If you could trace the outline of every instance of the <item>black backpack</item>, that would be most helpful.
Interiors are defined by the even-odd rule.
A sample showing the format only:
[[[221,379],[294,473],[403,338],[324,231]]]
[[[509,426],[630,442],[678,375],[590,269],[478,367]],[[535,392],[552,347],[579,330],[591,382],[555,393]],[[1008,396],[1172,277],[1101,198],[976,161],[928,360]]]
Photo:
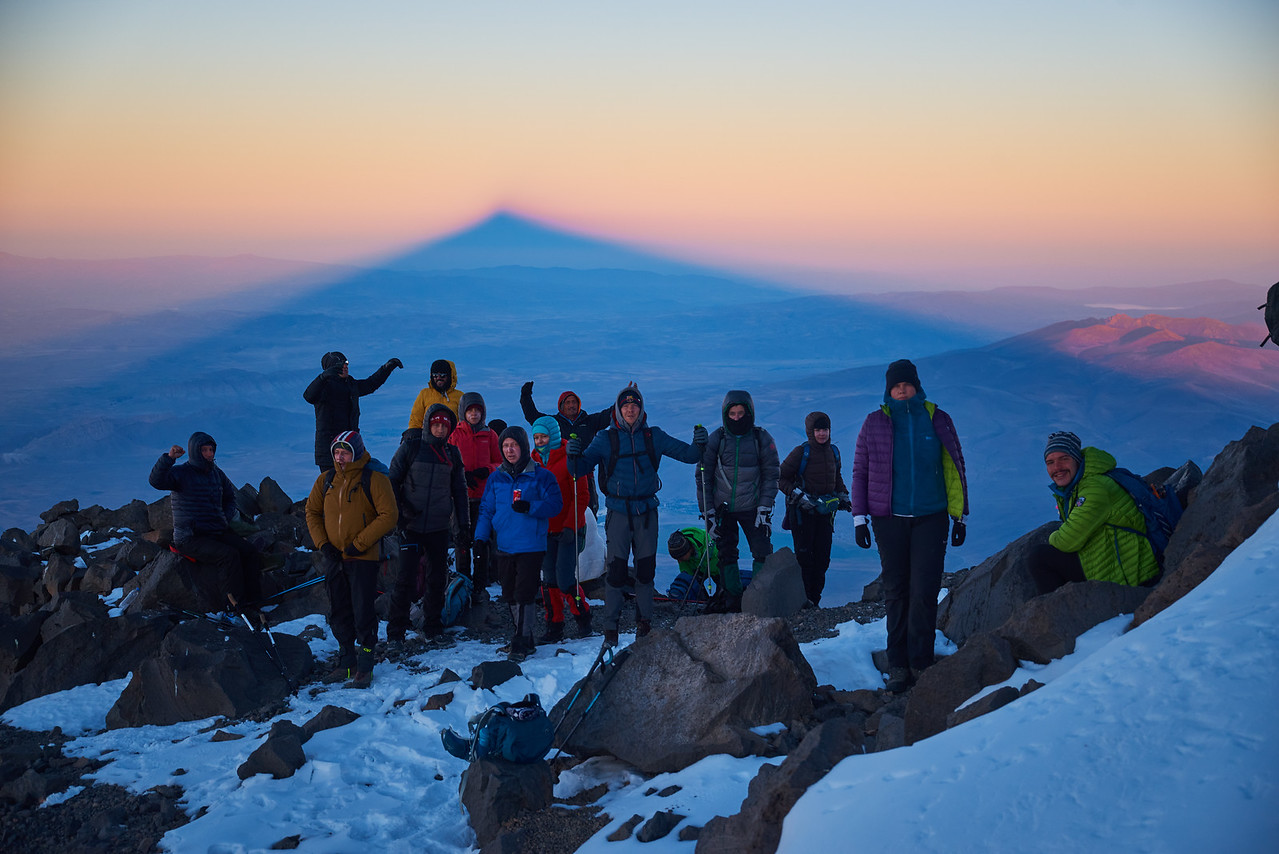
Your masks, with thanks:
[[[605,464],[601,465],[599,475],[599,483],[601,491],[608,496],[607,485],[622,455],[620,451],[620,432],[615,428],[610,427],[605,431],[610,445],[610,455]],[[659,464],[659,456],[653,442],[652,428],[646,425],[642,431],[645,441],[647,454],[656,474]],[[626,454],[627,458],[637,456],[636,454]],[[620,496],[633,498],[637,496]]]
[[[1266,302],[1259,306],[1258,310],[1264,310],[1264,320],[1267,327],[1268,333],[1259,346],[1264,346],[1269,341],[1279,346],[1279,282],[1269,288]]]

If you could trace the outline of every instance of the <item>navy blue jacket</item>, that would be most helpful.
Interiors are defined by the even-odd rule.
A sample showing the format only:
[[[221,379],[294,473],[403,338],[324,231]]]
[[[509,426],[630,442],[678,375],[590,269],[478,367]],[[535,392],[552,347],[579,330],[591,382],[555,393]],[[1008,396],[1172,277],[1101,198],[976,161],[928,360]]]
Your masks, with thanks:
[[[217,445],[212,436],[203,432],[195,432],[188,440],[188,461],[177,465],[167,452],[162,454],[154,465],[149,477],[149,484],[159,490],[170,490],[174,530],[174,542],[179,545],[197,535],[222,533],[229,530],[229,522],[236,512],[234,489],[229,479],[214,462],[205,461],[199,449],[204,445]]]

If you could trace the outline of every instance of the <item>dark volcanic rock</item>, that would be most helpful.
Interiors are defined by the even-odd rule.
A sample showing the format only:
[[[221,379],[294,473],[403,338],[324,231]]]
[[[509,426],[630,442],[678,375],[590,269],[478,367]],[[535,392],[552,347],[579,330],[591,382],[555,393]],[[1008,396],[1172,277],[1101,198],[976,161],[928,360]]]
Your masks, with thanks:
[[[1074,652],[1077,637],[1100,623],[1119,615],[1134,612],[1150,592],[1149,588],[1128,586],[1106,582],[1067,583],[1056,590],[1027,602],[1013,613],[996,632],[1008,642],[1017,659],[1044,664]]]
[[[767,557],[759,573],[752,578],[742,597],[742,612],[761,617],[788,617],[798,612],[807,602],[800,567],[792,551],[788,548],[782,548]]]
[[[1037,589],[1027,569],[1026,556],[1035,545],[1046,542],[1049,534],[1060,525],[1055,521],[1041,526],[1011,543],[1002,550],[961,575],[957,584],[950,588],[938,608],[938,627],[947,638],[960,645],[975,634],[992,630],[1003,624],[1018,606],[1037,595]]]

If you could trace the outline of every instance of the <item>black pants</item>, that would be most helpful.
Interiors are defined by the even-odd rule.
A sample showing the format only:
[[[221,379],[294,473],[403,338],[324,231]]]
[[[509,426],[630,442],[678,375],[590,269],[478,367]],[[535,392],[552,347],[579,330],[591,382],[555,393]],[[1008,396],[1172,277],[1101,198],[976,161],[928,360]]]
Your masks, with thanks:
[[[451,539],[451,532],[446,529],[429,533],[405,532],[405,547],[401,552],[399,566],[389,607],[387,631],[389,637],[404,635],[410,626],[409,615],[411,606],[418,596],[417,582],[420,572],[424,574],[425,582],[422,598],[423,618],[423,631],[428,637],[439,634],[443,629],[442,615],[448,578],[447,567],[448,550]]]
[[[719,514],[719,522],[716,539],[717,551],[721,565],[738,562],[739,556],[739,525],[744,534],[753,559],[760,562],[764,561],[772,552],[770,532],[766,529],[755,525],[756,509],[746,511],[726,512]]]
[[[503,598],[512,603],[523,606],[532,605],[535,601],[539,585],[545,552],[536,552],[511,554],[496,552],[493,557],[493,565],[501,585]]]
[[[471,578],[475,589],[479,590],[487,587],[490,580],[486,565],[483,560],[476,556],[473,561],[471,548],[464,549],[455,547],[456,566],[459,573]],[[474,536],[479,514],[480,498],[472,498],[467,500],[469,505],[469,524],[468,529],[469,541],[474,542]]]
[[[262,555],[250,542],[230,531],[213,534],[197,534],[177,545],[180,551],[225,579],[228,590],[242,603],[258,602],[262,598],[261,585]]]
[[[805,512],[795,508],[790,508],[791,530],[796,558],[800,568],[807,599],[815,605],[819,604],[824,589],[826,573],[830,562],[833,534],[833,516]]]
[[[910,667],[920,669],[933,664],[938,599],[949,527],[945,511],[918,517],[887,516],[872,518],[872,524],[880,555],[888,637],[887,655],[889,667]]]
[[[1082,582],[1086,580],[1078,554],[1071,552],[1064,552],[1046,543],[1040,543],[1033,547],[1028,556],[1028,569],[1040,595],[1050,592],[1070,582]]]
[[[371,653],[377,642],[378,623],[374,605],[377,594],[377,576],[379,565],[377,561],[345,560],[330,567],[326,575],[326,584],[330,601],[329,625],[334,637],[339,646],[339,660],[347,666],[354,666],[356,658],[355,644]]]

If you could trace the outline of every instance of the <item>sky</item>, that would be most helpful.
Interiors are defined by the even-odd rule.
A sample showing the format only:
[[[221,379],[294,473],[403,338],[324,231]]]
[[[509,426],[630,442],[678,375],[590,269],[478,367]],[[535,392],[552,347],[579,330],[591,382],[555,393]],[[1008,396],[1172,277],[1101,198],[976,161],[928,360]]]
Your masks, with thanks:
[[[1218,278],[1268,284],[1279,265],[1279,5],[1267,0],[1085,0],[1078,2],[823,2],[463,3],[226,0],[207,4],[143,0],[0,0],[0,251],[30,257],[99,258],[242,254],[331,262],[366,258],[459,229],[499,209],[685,258],[841,289],[872,276],[955,286],[1155,284]]]
[[[1004,684],[1020,687],[1033,678],[1045,686],[985,716],[905,748],[846,758],[799,799],[784,823],[779,852],[845,851],[851,836],[863,850],[994,854],[1026,851],[1271,852],[1279,835],[1279,747],[1273,710],[1279,697],[1279,518],[1276,513],[1202,584],[1144,625],[1125,634],[1128,616],[1113,618],[1079,637],[1075,653],[1045,665],[1024,665]],[[128,679],[59,692],[10,709],[1,718],[12,726],[74,734],[63,753],[107,760],[91,777],[141,793],[158,784],[182,786],[187,812],[208,811],[163,838],[164,851],[262,851],[286,836],[301,835],[298,852],[407,851],[453,854],[474,850],[457,791],[465,763],[444,753],[437,734],[447,726],[463,732],[466,720],[494,703],[537,692],[548,710],[585,673],[598,647],[588,639],[565,642],[566,656],[544,647],[521,665],[524,674],[490,690],[475,690],[463,681],[436,688],[443,667],[462,674],[492,655],[491,646],[467,641],[404,665],[377,664],[371,689],[301,690],[281,717],[302,725],[327,704],[341,705],[361,715],[348,725],[319,733],[304,745],[307,762],[292,778],[239,780],[235,770],[269,730],[273,720],[236,722],[221,727],[241,740],[213,742],[211,720],[105,731],[106,716]],[[609,789],[597,802],[612,819],[579,852],[694,852],[695,841],[677,842],[678,827],[657,844],[606,840],[626,819],[669,810],[687,816],[682,824],[702,826],[713,816],[735,813],[764,760],[713,755],[683,770],[646,780],[615,761],[594,758],[559,776],[555,795],[565,797],[604,782]],[[883,686],[869,655],[884,642],[884,623],[841,625],[838,637],[800,645],[819,682],[847,690]],[[427,699],[451,690],[454,697],[443,709],[422,711]],[[335,651],[328,635],[310,642],[318,656]],[[79,789],[51,796],[45,808],[75,795]],[[280,629],[297,632],[313,621],[303,618]],[[939,633],[937,652],[954,652]]]

